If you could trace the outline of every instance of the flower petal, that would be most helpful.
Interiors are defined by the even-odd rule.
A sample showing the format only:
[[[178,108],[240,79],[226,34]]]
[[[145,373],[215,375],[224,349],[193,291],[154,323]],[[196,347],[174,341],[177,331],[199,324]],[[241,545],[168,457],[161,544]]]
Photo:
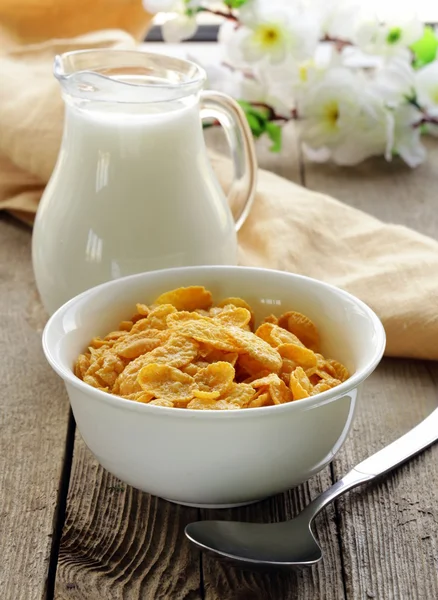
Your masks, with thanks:
[[[142,3],[145,10],[150,13],[153,14],[160,12],[173,12],[176,8],[179,3],[178,0],[142,0]]]
[[[165,42],[174,43],[178,43],[183,40],[191,38],[195,34],[197,27],[196,19],[194,17],[190,17],[186,15],[176,15],[162,23],[162,34]]]

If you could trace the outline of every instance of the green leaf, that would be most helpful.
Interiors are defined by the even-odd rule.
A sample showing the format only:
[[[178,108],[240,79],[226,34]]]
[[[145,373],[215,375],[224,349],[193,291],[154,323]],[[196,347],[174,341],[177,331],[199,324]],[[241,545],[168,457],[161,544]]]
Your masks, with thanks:
[[[256,138],[260,137],[264,132],[268,123],[268,119],[262,110],[256,108],[252,106],[249,102],[240,100],[238,101],[240,105],[244,111],[248,121],[250,127],[253,134]]]
[[[260,122],[264,123],[268,122],[268,115],[269,111],[263,108],[259,108],[255,107],[248,102],[243,100],[239,100],[238,102],[244,111],[246,115],[250,114],[256,117]]]
[[[252,109],[252,105],[248,102],[244,100],[238,100],[238,103],[245,112],[251,111]]]
[[[264,123],[260,122],[260,120],[255,116],[247,112],[246,116],[251,130],[254,136],[258,138],[265,130]]]
[[[391,28],[387,36],[386,40],[388,44],[393,44],[397,43],[400,39],[402,34],[402,29],[399,27],[394,27],[392,28]]]
[[[185,8],[185,14],[190,17],[194,17],[199,13],[204,11],[205,10],[201,7],[191,7],[190,4],[191,0],[184,0]]]
[[[438,39],[432,27],[430,26],[425,26],[423,36],[410,46],[415,56],[413,64],[414,68],[418,69],[435,60],[438,48]]]
[[[255,107],[248,102],[243,100],[238,100],[239,104],[244,111],[253,135],[257,138],[266,133],[273,143],[270,150],[274,152],[280,152],[282,145],[282,130],[279,125],[269,120],[270,110],[263,107]]]
[[[237,9],[246,4],[248,0],[223,0],[224,4],[228,7],[232,9]]]
[[[273,152],[280,152],[282,147],[282,128],[278,124],[271,122],[266,122],[265,130],[270,139],[273,143],[270,149]]]

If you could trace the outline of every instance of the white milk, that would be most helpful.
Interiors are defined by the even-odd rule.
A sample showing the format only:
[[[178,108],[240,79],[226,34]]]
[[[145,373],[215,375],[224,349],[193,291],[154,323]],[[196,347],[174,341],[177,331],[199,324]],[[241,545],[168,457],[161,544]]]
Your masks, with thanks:
[[[63,142],[55,170],[43,196],[34,229],[33,252],[35,276],[46,309],[51,313],[65,301],[82,291],[99,283],[133,273],[167,267],[203,264],[236,264],[237,245],[234,222],[223,193],[213,173],[205,151],[198,104],[168,110],[171,104],[166,102],[166,111],[153,111],[140,104],[120,105],[123,112],[113,104],[98,103],[95,109],[83,109],[67,104]],[[104,112],[101,106],[110,106]]]

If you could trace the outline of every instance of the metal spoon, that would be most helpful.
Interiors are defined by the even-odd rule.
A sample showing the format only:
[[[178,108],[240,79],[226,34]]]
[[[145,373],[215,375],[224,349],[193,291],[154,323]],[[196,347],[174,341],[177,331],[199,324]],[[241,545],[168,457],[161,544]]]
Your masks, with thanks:
[[[321,509],[336,498],[356,486],[374,479],[388,472],[409,459],[433,443],[438,439],[438,408],[420,423],[406,434],[360,463],[336,483],[314,500],[294,519],[278,523],[266,524],[219,521],[199,521],[187,525],[185,532],[188,539],[200,549],[223,559],[231,561],[241,567],[253,569],[264,568],[294,568],[312,565],[321,560],[322,552],[311,530],[312,522]]]

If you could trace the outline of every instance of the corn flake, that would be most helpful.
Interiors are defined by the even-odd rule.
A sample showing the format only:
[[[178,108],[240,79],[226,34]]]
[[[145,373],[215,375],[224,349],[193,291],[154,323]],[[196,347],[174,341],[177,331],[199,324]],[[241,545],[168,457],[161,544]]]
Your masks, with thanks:
[[[174,407],[174,402],[168,399],[164,398],[159,398],[161,399],[156,399],[149,402],[150,405],[161,406],[161,407],[172,408]]]
[[[122,321],[119,325],[119,330],[122,331],[127,331],[127,332],[131,331],[133,324],[134,324],[133,321],[129,320],[130,321]]]
[[[214,348],[228,352],[234,352],[239,349],[239,347],[234,338],[226,327],[215,322],[204,319],[186,322],[183,326],[179,326],[177,330],[184,337],[191,338],[208,346]]]
[[[263,323],[256,331],[256,335],[263,339],[273,347],[276,348],[282,344],[290,343],[295,344],[299,346],[304,346],[301,342],[295,335],[284,329],[272,323]]]
[[[308,348],[318,353],[320,343],[318,330],[312,321],[304,315],[298,312],[292,311],[284,314],[278,323],[283,323],[287,316],[287,324],[285,328],[292,333]]]
[[[350,376],[348,371],[346,367],[337,361],[332,359],[330,359],[326,361],[326,365],[328,364],[332,368],[334,372],[332,373],[334,378],[341,381],[342,382],[346,381],[349,377]]]
[[[194,377],[198,390],[209,393],[214,392],[218,397],[228,390],[234,381],[235,371],[231,363],[220,361],[208,365],[208,366],[199,370]]]
[[[210,363],[213,363],[221,361],[230,363],[234,367],[239,356],[237,352],[226,352],[216,349],[208,349],[207,347],[207,351],[204,356],[205,360]]]
[[[233,306],[247,309],[250,313],[251,317],[249,323],[251,331],[254,331],[255,317],[251,307],[244,299],[237,297],[230,297],[223,300],[216,305],[220,308],[223,308],[231,305]]]
[[[256,395],[254,388],[250,385],[243,383],[233,383],[226,391],[222,396],[222,399],[231,402],[239,404],[242,408],[247,406]]]
[[[167,365],[152,363],[141,368],[137,378],[140,386],[147,393],[152,394],[157,398],[166,399],[171,401],[189,399],[193,398],[193,392],[195,388],[194,379],[189,375],[182,372],[177,368]]]
[[[234,327],[230,327],[228,330],[235,340],[239,352],[247,353],[250,357],[256,360],[266,368],[274,372],[278,372],[280,369],[282,364],[282,360],[278,352],[267,343],[250,332]]]
[[[310,396],[312,391],[313,387],[309,379],[304,371],[301,367],[297,367],[294,372],[290,376],[290,389],[292,393],[294,401],[295,400],[306,398]]]
[[[113,350],[119,356],[123,358],[132,359],[151,351],[161,344],[161,336],[152,334],[159,331],[157,330],[151,330],[152,336],[149,331],[142,332],[124,337],[113,346]]]
[[[133,331],[140,331],[140,322],[142,325],[142,329],[152,329],[163,330],[167,329],[167,319],[169,315],[175,313],[176,311],[175,307],[170,304],[163,304],[152,309],[145,319],[143,319],[135,324],[133,327]]]
[[[162,294],[156,299],[155,304],[169,304],[179,311],[193,311],[197,309],[201,309],[205,310],[209,309],[212,304],[212,294],[202,286],[191,286],[189,287],[182,287]]]
[[[241,409],[240,405],[235,402],[229,402],[226,400],[216,400],[218,401],[210,400],[210,401],[197,398],[190,401],[187,405],[187,409],[198,410],[232,410]]]
[[[227,306],[215,317],[216,319],[224,324],[238,327],[243,328],[247,328],[251,320],[251,313],[245,308],[241,307]]]
[[[279,320],[278,319],[275,315],[272,314],[267,316],[263,319],[262,323],[268,323],[278,325]]]
[[[194,341],[176,332],[171,335],[164,345],[158,347],[145,355],[144,356],[145,362],[152,363],[166,364],[173,367],[179,368],[188,364],[196,357],[199,345]]]
[[[270,395],[269,392],[263,391],[262,391],[254,397],[250,402],[248,405],[249,408],[255,408],[272,405],[273,403]]]
[[[262,363],[255,358],[253,358],[246,354],[238,355],[238,359],[236,365],[236,371],[241,376],[243,371],[244,375],[244,378],[253,377],[257,378],[264,375],[260,375],[263,373],[265,374],[270,372],[269,370],[265,369]]]
[[[314,352],[305,347],[301,345],[297,345],[293,343],[287,343],[279,345],[277,349],[280,355],[284,359],[288,359],[292,361],[305,369],[308,369],[316,366],[317,362],[317,359]]]

